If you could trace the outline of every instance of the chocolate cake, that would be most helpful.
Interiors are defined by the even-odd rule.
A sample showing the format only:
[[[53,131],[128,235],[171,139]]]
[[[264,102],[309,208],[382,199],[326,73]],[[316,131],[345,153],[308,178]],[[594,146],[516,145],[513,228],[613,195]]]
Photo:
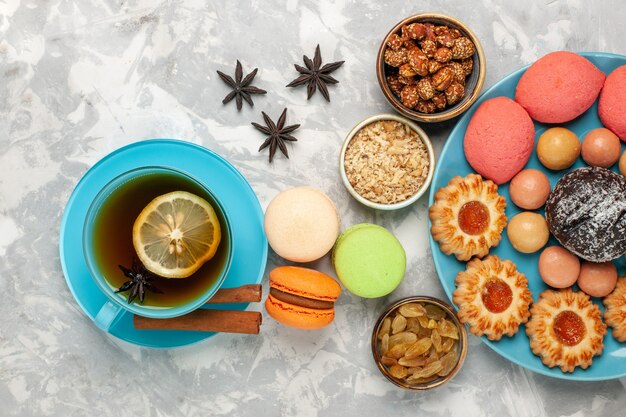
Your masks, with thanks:
[[[563,246],[583,259],[593,262],[604,262],[618,258],[626,253],[626,178],[614,173],[607,169],[595,167],[585,167],[573,171],[563,176],[555,186],[546,203],[545,212],[550,231]]]

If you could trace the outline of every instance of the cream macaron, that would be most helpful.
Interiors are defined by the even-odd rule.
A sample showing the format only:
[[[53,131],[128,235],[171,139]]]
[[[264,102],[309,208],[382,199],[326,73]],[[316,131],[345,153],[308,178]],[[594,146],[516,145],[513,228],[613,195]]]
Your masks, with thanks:
[[[320,258],[330,251],[339,235],[340,225],[339,214],[332,200],[321,191],[310,187],[298,187],[283,191],[271,201],[266,211],[264,225],[269,245],[277,254],[285,259],[296,262],[310,262]]]

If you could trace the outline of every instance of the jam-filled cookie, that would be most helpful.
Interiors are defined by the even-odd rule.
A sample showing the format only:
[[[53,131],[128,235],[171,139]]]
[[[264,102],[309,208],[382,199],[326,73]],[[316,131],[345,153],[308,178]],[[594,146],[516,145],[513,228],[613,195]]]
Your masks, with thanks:
[[[603,302],[606,308],[604,315],[605,323],[612,328],[612,334],[614,338],[621,342],[626,342],[626,275],[618,278],[617,284],[613,292],[606,297]]]
[[[489,180],[483,180],[481,176],[476,174],[470,174],[465,177],[455,176],[448,184],[437,191],[434,198],[434,204],[430,207],[429,214],[433,239],[438,242],[442,251],[447,255],[454,254],[459,261],[467,261],[474,256],[483,257],[488,254],[490,248],[498,245],[501,239],[501,234],[507,222],[505,213],[506,199],[497,193],[498,188],[496,184]]]
[[[478,336],[484,335],[491,340],[499,340],[503,335],[512,336],[518,332],[520,324],[527,323],[530,314],[529,307],[532,302],[532,295],[528,287],[528,281],[524,274],[517,270],[515,264],[508,260],[501,260],[498,256],[490,255],[482,260],[475,258],[468,263],[465,271],[458,274],[456,278],[457,289],[453,292],[453,301],[459,308],[458,316],[461,322],[469,324],[471,332]]]
[[[535,355],[539,356],[544,364],[549,367],[559,366],[563,372],[573,372],[577,365],[584,369],[591,365],[593,357],[601,354],[603,349],[603,338],[606,333],[606,325],[602,322],[600,309],[597,305],[593,304],[589,296],[582,292],[575,292],[570,289],[561,290],[547,290],[541,293],[538,300],[534,303],[531,309],[531,317],[526,326],[526,332],[530,340],[531,349]]]

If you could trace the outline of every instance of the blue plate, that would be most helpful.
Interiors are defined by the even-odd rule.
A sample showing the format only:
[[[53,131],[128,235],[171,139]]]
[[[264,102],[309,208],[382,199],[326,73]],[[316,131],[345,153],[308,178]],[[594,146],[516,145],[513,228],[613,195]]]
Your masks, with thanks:
[[[577,368],[573,373],[564,373],[558,368],[549,368],[543,365],[540,359],[531,352],[529,342],[523,327],[514,337],[504,337],[498,342],[489,341],[485,336],[481,337],[482,341],[503,357],[534,372],[563,379],[584,381],[605,380],[626,376],[626,343],[619,343],[611,335],[610,329],[604,340],[605,347],[602,355],[593,359],[593,365],[586,370]],[[430,190],[429,205],[433,204],[434,195],[437,190],[447,184],[451,178],[457,175],[464,176],[474,171],[466,161],[463,150],[463,139],[469,121],[477,107],[485,100],[499,96],[514,98],[517,82],[528,67],[524,67],[506,77],[485,92],[460,120],[452,131],[441,153]],[[521,272],[527,276],[530,289],[536,300],[540,292],[548,288],[541,279],[538,272],[538,260],[540,252],[533,254],[523,254],[513,249],[505,232],[500,243],[491,253],[513,261]],[[457,273],[465,269],[465,263],[457,261],[455,257],[445,255],[430,236],[430,244],[436,269],[447,296],[451,299]],[[592,129],[602,126],[597,113],[597,102],[588,111],[575,120],[563,125],[577,134],[580,139]],[[606,74],[626,63],[626,56],[604,53],[581,53]],[[534,151],[526,167],[540,170],[548,176],[552,186],[566,173],[585,164],[580,157],[572,168],[558,172],[551,172],[541,165]],[[509,219],[521,211],[509,200],[508,183],[499,187],[499,193],[505,196],[507,200],[506,214]],[[551,125],[535,122],[536,138]],[[626,267],[626,259],[620,258],[616,263],[622,274]],[[552,236],[548,245],[559,244]],[[602,308],[601,299],[593,299]],[[543,213],[542,209],[537,211]]]
[[[245,179],[231,164],[215,153],[203,147],[186,142],[167,139],[157,139],[134,143],[111,153],[94,165],[80,180],[69,199],[62,220],[60,234],[60,258],[67,283],[76,300],[88,317],[93,319],[107,299],[90,276],[83,254],[82,243],[83,224],[90,204],[100,189],[113,178],[131,169],[146,166],[162,166],[174,168],[187,173],[212,190],[223,205],[231,220],[233,239],[233,260],[228,274],[222,286],[226,288],[261,282],[267,261],[268,246],[263,227],[263,212],[255,194]],[[113,336],[134,344],[149,347],[168,348],[188,345],[212,337],[215,333],[189,331],[178,331],[136,330],[133,325],[132,314],[127,311],[109,331]],[[229,304],[202,308],[217,308],[233,310],[244,310],[248,304]]]

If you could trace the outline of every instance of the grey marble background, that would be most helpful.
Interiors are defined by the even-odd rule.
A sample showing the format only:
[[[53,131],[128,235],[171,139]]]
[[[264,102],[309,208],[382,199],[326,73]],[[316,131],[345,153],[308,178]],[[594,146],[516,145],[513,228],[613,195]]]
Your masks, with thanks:
[[[352,200],[341,184],[336,163],[342,139],[350,128],[368,115],[391,111],[378,88],[373,67],[380,39],[395,22],[416,12],[437,11],[458,17],[470,25],[480,37],[488,59],[487,88],[504,75],[552,50],[626,52],[626,7],[622,1],[579,0],[523,2],[491,1],[318,1],[0,0],[0,327],[0,416],[196,416],[219,415],[264,416],[430,415],[499,416],[626,416],[626,380],[591,383],[566,382],[536,375],[502,359],[473,336],[465,367],[449,385],[428,393],[410,393],[395,388],[381,377],[370,356],[369,335],[374,319],[390,300],[417,293],[445,297],[436,276],[427,243],[426,197],[411,208],[392,214],[368,210]],[[294,185],[313,185],[332,196],[342,215],[342,228],[358,222],[376,222],[394,230],[408,252],[408,273],[400,288],[386,299],[365,300],[343,293],[334,324],[321,331],[301,332],[280,326],[266,316],[260,337],[221,335],[195,346],[174,350],[150,350],[129,345],[101,333],[81,311],[66,287],[58,257],[59,226],[65,203],[81,175],[102,156],[127,143],[155,137],[183,138],[217,151],[238,167],[257,193],[264,208],[278,191]],[[292,67],[304,53],[311,56],[318,42],[325,61],[347,60],[335,74],[341,84],[331,88],[332,103],[326,103],[319,94],[307,102],[304,90],[283,87],[297,75]],[[250,126],[265,111],[275,118],[288,106],[288,123],[302,123],[288,160],[280,156],[269,166],[266,154],[256,153],[263,137]],[[239,112],[220,103],[227,90],[214,70],[233,71],[237,57],[246,71],[259,66],[256,84],[270,92]],[[424,126],[439,151],[452,125]],[[331,272],[326,258],[313,266]],[[268,269],[282,263],[271,254]]]

